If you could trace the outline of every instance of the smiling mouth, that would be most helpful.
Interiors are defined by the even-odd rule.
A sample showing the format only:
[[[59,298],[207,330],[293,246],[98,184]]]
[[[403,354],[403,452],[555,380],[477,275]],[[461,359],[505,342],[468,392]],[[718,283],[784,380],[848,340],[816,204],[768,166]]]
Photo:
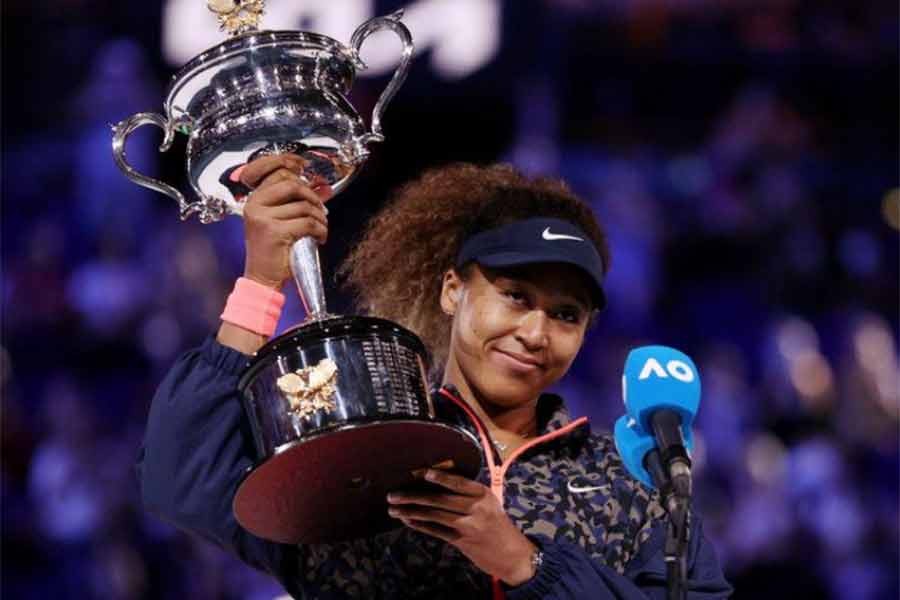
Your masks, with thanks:
[[[506,362],[520,370],[534,370],[543,369],[543,364],[533,358],[507,352],[500,350],[495,350]]]

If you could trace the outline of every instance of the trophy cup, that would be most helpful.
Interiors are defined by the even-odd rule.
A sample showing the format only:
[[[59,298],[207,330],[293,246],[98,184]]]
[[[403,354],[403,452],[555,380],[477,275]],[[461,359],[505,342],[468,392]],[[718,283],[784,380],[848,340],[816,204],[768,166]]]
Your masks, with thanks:
[[[429,467],[444,467],[473,478],[481,466],[481,446],[461,408],[432,402],[426,383],[427,350],[415,334],[393,322],[372,317],[331,315],[327,313],[316,241],[308,237],[294,243],[289,263],[308,317],[304,322],[269,342],[250,360],[238,386],[253,437],[258,459],[239,484],[232,506],[237,520],[248,532],[281,543],[319,543],[369,536],[399,525],[387,516],[386,493],[417,484],[416,472]],[[202,223],[215,222],[230,214],[241,215],[246,192],[231,172],[262,154],[292,152],[307,160],[303,177],[310,182],[328,183],[337,194],[349,183],[368,156],[367,144],[383,141],[380,122],[384,109],[406,77],[413,49],[410,31],[400,22],[401,12],[367,21],[353,33],[349,47],[329,37],[305,31],[258,31],[264,0],[208,0],[208,6],[232,37],[192,59],[173,76],[168,88],[164,114],[138,113],[113,127],[113,153],[117,165],[131,181],[176,199],[182,220],[196,213]],[[148,123],[164,130],[160,151],[168,151],[177,132],[187,136],[187,178],[198,200],[189,202],[177,188],[136,172],[127,162],[124,146],[130,133]],[[358,53],[368,35],[384,29],[396,32],[403,44],[401,63],[374,107],[370,132],[347,98],[357,70],[366,68]]]

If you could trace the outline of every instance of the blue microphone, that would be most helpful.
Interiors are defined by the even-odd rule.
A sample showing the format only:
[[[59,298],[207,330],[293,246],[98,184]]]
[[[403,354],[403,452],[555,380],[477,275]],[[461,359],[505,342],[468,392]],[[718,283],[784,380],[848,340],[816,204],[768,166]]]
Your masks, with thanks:
[[[638,470],[638,479],[652,484],[654,479],[645,462],[650,451],[645,449],[648,443],[646,437],[653,441],[658,452],[658,457],[676,495],[689,498],[691,485],[691,464],[689,452],[693,445],[691,426],[698,409],[701,389],[699,375],[693,361],[683,353],[667,346],[644,346],[631,351],[626,360],[623,377],[623,395],[627,415],[622,425],[616,422],[616,433],[621,436],[620,453],[626,461],[626,466],[639,464],[643,471]]]

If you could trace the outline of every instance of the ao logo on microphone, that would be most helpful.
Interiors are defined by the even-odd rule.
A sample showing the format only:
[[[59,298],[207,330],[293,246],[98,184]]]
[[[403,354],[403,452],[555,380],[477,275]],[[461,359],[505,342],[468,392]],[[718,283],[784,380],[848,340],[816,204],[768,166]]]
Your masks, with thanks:
[[[688,364],[680,360],[674,359],[667,362],[664,370],[661,363],[656,359],[651,356],[645,363],[638,377],[639,381],[647,379],[652,375],[661,378],[665,378],[672,377],[685,383],[689,383],[695,380],[696,376],[694,372]]]

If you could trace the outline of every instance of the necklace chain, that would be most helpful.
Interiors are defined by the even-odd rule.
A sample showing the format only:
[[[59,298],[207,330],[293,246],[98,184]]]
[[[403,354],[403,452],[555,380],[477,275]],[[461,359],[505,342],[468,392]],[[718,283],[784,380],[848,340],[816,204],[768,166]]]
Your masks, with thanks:
[[[501,442],[497,440],[492,438],[492,442],[494,446],[498,451],[501,455],[505,455],[509,448],[509,444]],[[521,437],[524,441],[534,436],[532,435],[526,435]]]

